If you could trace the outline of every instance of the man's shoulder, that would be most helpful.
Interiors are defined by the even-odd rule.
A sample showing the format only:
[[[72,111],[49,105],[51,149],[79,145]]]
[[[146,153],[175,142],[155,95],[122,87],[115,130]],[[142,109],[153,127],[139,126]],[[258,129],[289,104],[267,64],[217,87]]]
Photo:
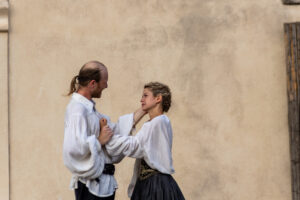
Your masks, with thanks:
[[[72,98],[67,106],[66,113],[70,115],[76,115],[80,114],[84,115],[88,113],[88,111],[86,107],[84,105],[77,101],[74,101]]]

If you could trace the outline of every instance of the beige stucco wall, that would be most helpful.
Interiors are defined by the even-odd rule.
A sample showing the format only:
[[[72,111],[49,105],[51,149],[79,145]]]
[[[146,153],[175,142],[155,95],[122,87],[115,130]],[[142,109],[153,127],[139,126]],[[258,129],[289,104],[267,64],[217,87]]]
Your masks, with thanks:
[[[8,97],[9,93],[8,92],[9,88],[8,83],[8,5],[7,1],[0,1],[0,95],[0,154],[0,175],[1,179],[0,186],[0,199],[9,199],[9,139],[9,112],[8,108],[9,106]]]
[[[50,1],[30,0],[24,1],[10,0],[11,18],[9,53],[10,71],[9,76],[10,92],[10,160],[11,200],[73,199],[73,192],[68,189],[69,182],[71,175],[63,165],[62,156],[64,110],[70,98],[65,97],[71,79],[78,71],[82,64],[93,58],[107,64],[109,71],[109,88],[103,92],[103,99],[96,100],[98,110],[110,116],[115,122],[119,115],[130,112],[139,106],[139,101],[144,83],[155,80],[169,84],[173,93],[173,105],[169,114],[174,129],[173,154],[175,172],[174,176],[188,200],[291,200],[289,144],[287,120],[286,78],[283,27],[284,22],[300,21],[300,7],[291,7],[283,6],[280,0],[249,1],[231,0],[189,0],[142,1],[80,0]],[[127,199],[126,191],[131,175],[133,164],[133,159],[125,159],[117,168],[116,176],[119,183],[116,199]]]
[[[0,99],[0,154],[0,176],[2,181],[0,181],[0,199],[8,199],[9,193],[9,158],[8,137],[8,82],[8,65],[7,60],[8,56],[7,54],[8,50],[7,45],[8,36],[7,32],[0,32],[0,94],[1,92]]]

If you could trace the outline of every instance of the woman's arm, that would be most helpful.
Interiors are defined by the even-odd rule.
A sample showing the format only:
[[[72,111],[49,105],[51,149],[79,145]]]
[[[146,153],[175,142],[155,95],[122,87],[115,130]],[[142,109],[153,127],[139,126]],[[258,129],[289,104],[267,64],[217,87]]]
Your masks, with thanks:
[[[142,158],[143,156],[143,152],[141,143],[136,136],[126,136],[116,135],[112,137],[112,138],[106,145],[106,149],[109,155],[112,156],[120,156],[120,155],[129,157],[138,158]]]
[[[146,112],[141,109],[143,108],[140,108],[134,112],[134,126],[143,118],[146,113]]]
[[[109,155],[112,156],[126,156],[136,158],[142,158],[143,156],[143,144],[146,140],[148,134],[150,134],[149,125],[151,124],[144,124],[142,127],[135,136],[129,136],[125,135],[115,134],[114,135],[111,139],[106,145],[106,149]]]

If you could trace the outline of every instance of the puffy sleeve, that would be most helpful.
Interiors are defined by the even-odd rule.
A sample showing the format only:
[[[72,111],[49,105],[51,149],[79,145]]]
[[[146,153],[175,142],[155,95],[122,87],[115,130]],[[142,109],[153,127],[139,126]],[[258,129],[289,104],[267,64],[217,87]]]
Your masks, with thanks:
[[[148,132],[149,127],[148,127],[147,123],[142,126],[142,127],[140,131],[134,136],[130,136],[122,134],[115,134],[112,138],[106,145],[106,149],[109,155],[114,156],[121,156],[119,155],[127,156],[135,158],[142,158],[144,154],[143,153],[142,143],[144,135]]]
[[[143,157],[143,153],[141,144],[140,142],[136,136],[130,136],[114,135],[110,141],[106,145],[106,149],[109,155],[114,156],[112,157],[121,156],[127,156],[135,158],[141,158]]]
[[[149,122],[147,122],[144,124],[139,132],[134,136],[130,136],[114,135],[110,141],[106,146],[107,151],[111,155],[122,155],[135,158],[144,158],[149,165],[154,168],[164,173],[173,173],[171,150],[172,144],[172,130],[169,121],[166,121],[163,117],[158,117]]]
[[[132,112],[131,114],[127,114],[120,117],[119,118],[117,122],[118,123],[112,123],[109,119],[109,125],[112,129],[114,133],[114,135],[126,135],[126,136],[130,134],[132,130],[134,123],[134,118],[133,120],[134,115]]]
[[[110,155],[113,162],[113,163],[117,163],[121,161],[124,157],[125,155],[121,153],[116,152],[115,153],[113,149],[116,149],[118,145],[119,145],[121,141],[117,141],[117,140],[113,138],[122,138],[124,139],[128,137],[124,137],[130,135],[132,130],[133,130],[134,121],[133,116],[134,118],[134,114],[132,112],[131,114],[127,114],[120,117],[119,118],[117,123],[114,123],[116,124],[110,122],[109,126],[113,129],[114,135],[112,139],[110,140],[109,144],[106,144],[106,149],[108,154]]]
[[[65,122],[65,133],[63,150],[63,154],[64,162],[67,168],[76,176],[81,178],[94,179],[100,176],[103,170],[105,162],[102,149],[96,135],[91,135],[88,124],[88,120],[86,116],[82,114],[77,114],[69,117]]]

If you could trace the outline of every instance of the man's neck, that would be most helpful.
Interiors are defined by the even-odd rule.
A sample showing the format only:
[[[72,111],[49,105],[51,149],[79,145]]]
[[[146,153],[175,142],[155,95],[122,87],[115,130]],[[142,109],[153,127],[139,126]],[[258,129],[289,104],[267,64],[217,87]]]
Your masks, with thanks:
[[[90,100],[92,100],[91,94],[87,91],[82,89],[80,89],[76,92],[79,94]]]

